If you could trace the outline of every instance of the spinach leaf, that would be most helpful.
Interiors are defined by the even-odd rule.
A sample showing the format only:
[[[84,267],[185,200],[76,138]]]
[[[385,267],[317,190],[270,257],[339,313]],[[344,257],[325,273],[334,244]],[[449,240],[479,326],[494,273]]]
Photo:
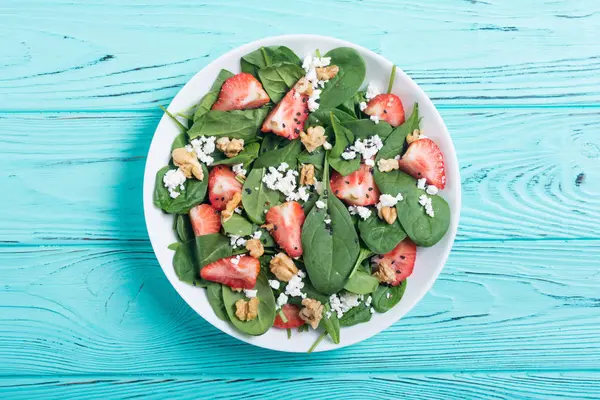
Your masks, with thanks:
[[[345,313],[339,321],[340,325],[346,327],[370,321],[372,315],[369,307],[366,306],[364,302],[357,306],[353,307]]]
[[[338,318],[336,313],[331,311],[330,303],[325,303],[324,308],[324,312],[323,317],[320,324],[324,326],[325,330],[329,335],[335,344],[340,344],[340,322]],[[330,317],[327,317],[326,313],[330,313]]]
[[[170,244],[166,247],[170,250],[176,251],[179,247],[181,244],[181,242],[174,242]]]
[[[193,120],[194,122],[210,110],[218,98],[219,93],[222,86],[225,81],[229,78],[235,75],[228,70],[222,69],[217,76],[209,92],[206,93],[201,100],[194,114]]]
[[[376,160],[393,158],[397,155],[401,155],[404,153],[407,135],[413,132],[414,129],[419,129],[418,103],[415,103],[413,112],[409,118],[401,125],[395,128],[389,135],[385,141],[384,145],[377,155]]]
[[[243,207],[250,220],[257,224],[263,224],[265,221],[265,215],[264,211],[280,203],[280,197],[279,192],[268,189],[262,180],[266,173],[266,168],[258,168],[254,167],[248,175],[244,183],[242,191],[242,201]]]
[[[343,126],[351,131],[354,135],[355,139],[365,139],[371,136],[378,135],[383,142],[390,135],[393,130],[393,127],[385,121],[380,121],[377,125],[369,119],[360,120],[350,121],[343,123]]]
[[[377,288],[379,284],[379,280],[368,273],[364,271],[360,270],[356,270],[350,277],[344,288],[348,291],[353,293],[358,294],[366,295],[374,292]]]
[[[330,165],[343,176],[346,176],[360,168],[360,157],[357,153],[357,157],[351,160],[346,160],[342,158],[342,154],[350,144],[354,144],[354,134],[342,125],[333,114],[330,115],[333,129],[335,136],[335,143],[329,154],[328,159]]]
[[[192,239],[191,241],[179,243],[175,249],[175,253],[173,259],[173,265],[175,273],[181,281],[191,284],[197,287],[205,287],[209,283],[202,279],[199,273],[200,269],[195,254],[195,243]]]
[[[309,114],[309,118],[305,124],[306,127],[313,126],[321,126],[326,127],[331,126],[331,120],[330,116],[332,112],[336,118],[341,122],[344,123],[357,120],[356,118],[349,114],[339,109],[335,108],[325,108],[321,107],[313,112]]]
[[[171,167],[165,166],[157,172],[153,197],[153,201],[154,205],[171,214],[187,214],[191,208],[203,202],[205,198],[207,190],[208,172],[205,165],[202,164],[204,179],[200,181],[193,178],[187,180],[184,184],[185,190],[179,192],[182,193],[175,199],[171,198],[167,189],[164,185],[163,180],[164,176]]]
[[[306,74],[303,68],[293,63],[277,63],[258,70],[258,76],[263,86],[273,103],[278,103],[296,82]]]
[[[354,98],[350,97],[338,106],[337,109],[341,110],[355,118],[357,118],[356,112],[355,111]]]
[[[238,214],[234,213],[227,221],[222,221],[222,226],[225,233],[230,235],[249,236],[254,232],[254,228],[252,223],[247,220],[242,216]]]
[[[343,288],[351,272],[359,252],[358,237],[354,228],[349,212],[342,202],[334,196],[330,195],[328,167],[326,163],[323,180],[327,185],[320,198],[327,205],[323,208],[313,207],[306,219],[303,226],[301,238],[304,251],[303,259],[311,282],[318,291],[325,294],[334,294]],[[331,224],[324,223],[328,215],[331,220]]]
[[[262,243],[264,248],[272,248],[277,247],[277,245],[274,239],[270,234],[265,228],[258,228],[258,230],[262,232],[260,239],[261,243]],[[270,260],[270,256],[268,259]]]
[[[296,166],[296,161],[298,156],[302,151],[303,146],[299,139],[288,141],[288,143],[282,147],[263,153],[257,158],[253,165],[253,168],[271,167],[269,166],[277,167],[283,162],[285,162],[292,167]]]
[[[372,296],[372,306],[377,312],[384,313],[388,311],[396,305],[400,301],[404,294],[406,287],[407,281],[403,280],[398,286],[390,286],[380,285],[377,289]]]
[[[256,285],[254,289],[257,290],[257,297],[259,300],[258,313],[257,318],[251,321],[240,321],[235,314],[236,309],[235,304],[239,299],[245,299],[244,292],[233,292],[228,286],[222,285],[222,289],[223,299],[227,313],[232,324],[241,332],[256,336],[261,335],[268,331],[272,326],[274,322],[276,313],[275,298],[272,290],[268,283],[266,275],[261,272],[258,277]]]
[[[331,57],[331,64],[339,66],[339,73],[326,84],[320,96],[320,107],[330,108],[334,108],[353,96],[361,86],[365,78],[366,72],[366,66],[362,57],[356,50],[346,47],[341,47],[329,51],[324,57]]]
[[[304,287],[302,290],[307,296],[307,298],[314,299],[320,302],[324,305],[328,303],[329,301],[329,296],[326,295],[318,291],[312,284],[309,279],[305,279],[304,282]]]
[[[311,164],[315,166],[315,170],[322,172],[323,170],[326,152],[323,147],[319,147],[311,153],[306,150],[302,151],[298,156],[297,159],[300,164]]]
[[[171,152],[176,149],[185,147],[188,143],[187,133],[180,133],[174,140],[171,147]]]
[[[197,262],[201,270],[201,268],[217,260],[231,256],[233,253],[229,238],[219,233],[212,234],[209,234],[195,237],[196,257]]]
[[[194,235],[189,216],[186,214],[178,214],[176,217],[176,221],[175,230],[180,241],[182,242],[186,242],[190,241],[194,239]]]
[[[221,159],[212,163],[211,166],[218,165],[233,165],[242,163],[246,165],[257,158],[260,144],[255,142],[245,145],[244,149],[236,156],[229,158],[225,157],[223,153],[217,151],[216,154],[223,154],[224,158]]]
[[[273,64],[277,63],[286,62],[298,65],[301,65],[302,61],[300,59],[292,50],[285,46],[268,46],[266,47],[262,47],[247,54],[241,58],[240,63],[242,72],[246,72],[258,77],[258,70],[259,70]]]
[[[361,238],[370,250],[377,254],[385,254],[392,250],[406,237],[406,233],[397,219],[393,224],[389,224],[385,221],[381,219],[374,213],[370,217],[365,220],[358,220],[358,227]]]
[[[225,111],[212,110],[207,112],[193,122],[194,123],[188,132],[189,137],[192,139],[201,136],[210,136],[236,138],[243,139],[247,144],[256,140],[258,132],[263,122],[269,111],[269,107],[263,107],[258,109]]]
[[[208,301],[213,310],[218,318],[224,321],[230,321],[224,304],[222,291],[221,284],[213,282],[207,283],[206,292]]]

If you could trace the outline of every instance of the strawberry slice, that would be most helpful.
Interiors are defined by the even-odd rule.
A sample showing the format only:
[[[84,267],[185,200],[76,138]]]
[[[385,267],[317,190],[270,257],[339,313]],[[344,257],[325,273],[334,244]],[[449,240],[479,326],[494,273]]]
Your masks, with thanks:
[[[218,99],[212,107],[212,110],[217,110],[224,111],[250,109],[257,108],[262,106],[271,100],[259,81],[252,75],[248,73],[240,73],[228,79],[224,82],[221,88]]]
[[[299,315],[300,309],[297,305],[291,304],[284,304],[281,308],[288,321],[284,323],[279,314],[276,315],[274,323],[274,328],[286,329],[297,328],[305,324],[305,321],[301,319]]]
[[[395,280],[390,286],[396,286],[412,274],[416,258],[417,247],[408,237],[402,241],[391,251],[383,255],[379,255],[372,258],[373,262],[378,263],[385,259],[390,263],[395,270],[396,276]]]
[[[303,251],[301,241],[301,236],[302,226],[305,220],[305,216],[303,208],[298,202],[290,201],[274,207],[270,208],[266,215],[266,219],[267,225],[272,225],[272,227],[269,226],[271,234],[280,247],[291,257],[298,257],[302,255]]]
[[[429,185],[434,185],[439,189],[443,189],[446,184],[446,179],[444,162],[444,158],[442,153],[438,146],[432,140],[424,138],[414,141],[409,146],[406,152],[399,162],[400,169],[410,175],[417,179],[426,178]]]
[[[237,193],[241,193],[242,189],[242,184],[235,178],[235,174],[229,167],[222,165],[217,165],[209,172],[208,190],[209,200],[213,207],[218,210],[224,210],[228,201]]]
[[[191,223],[195,236],[199,236],[216,233],[220,231],[221,226],[220,213],[210,205],[206,204],[200,204],[190,210],[189,215]]]
[[[308,100],[308,95],[301,94],[294,89],[291,89],[275,108],[272,110],[265,120],[261,128],[262,132],[271,132],[291,140],[296,139],[304,128],[305,120],[308,118],[309,112],[307,104]]]
[[[373,169],[365,164],[362,164],[360,169],[344,177],[336,171],[333,172],[330,181],[331,189],[335,196],[351,205],[363,206],[374,205],[379,201],[380,192],[375,183],[373,173]]]
[[[240,256],[234,256],[221,259],[214,262],[203,267],[200,274],[203,279],[210,281],[221,283],[233,288],[252,289],[255,287],[258,275],[260,271],[260,261],[254,257],[244,255]]]
[[[364,111],[367,115],[379,117],[380,120],[388,122],[391,125],[395,127],[401,125],[405,120],[404,108],[400,99],[396,94],[380,94],[371,99],[367,105],[367,107]]]

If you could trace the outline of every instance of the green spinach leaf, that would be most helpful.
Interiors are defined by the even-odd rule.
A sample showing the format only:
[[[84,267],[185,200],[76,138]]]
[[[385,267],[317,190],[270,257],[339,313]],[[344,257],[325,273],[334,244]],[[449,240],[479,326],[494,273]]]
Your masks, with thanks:
[[[230,321],[224,304],[221,284],[213,282],[207,283],[206,291],[208,301],[212,308],[218,318],[224,321]]]
[[[407,281],[403,280],[398,286],[390,286],[380,285],[377,289],[372,296],[372,306],[377,312],[384,313],[388,311],[396,305],[400,301],[404,294],[406,287]]]
[[[261,272],[258,277],[256,285],[254,289],[257,290],[257,298],[259,299],[258,314],[256,319],[249,321],[240,321],[235,314],[236,309],[235,304],[237,300],[246,298],[244,292],[233,292],[228,286],[222,285],[223,299],[229,319],[236,329],[244,333],[256,336],[261,335],[268,331],[273,325],[276,313],[275,297],[265,274]]]
[[[179,279],[184,282],[191,284],[197,287],[206,287],[207,283],[201,278],[199,273],[200,269],[195,256],[195,243],[192,239],[191,241],[179,243],[175,250],[173,261],[174,270]]]
[[[364,302],[357,306],[353,307],[345,313],[339,321],[340,325],[346,327],[370,321],[372,315],[369,307],[366,306]]]
[[[265,210],[280,203],[280,197],[279,192],[268,189],[262,180],[266,173],[266,168],[256,168],[255,165],[248,175],[242,189],[242,201],[243,207],[250,220],[257,224],[263,224],[265,221]]]
[[[406,233],[397,219],[393,224],[389,224],[385,221],[381,219],[374,213],[369,217],[365,220],[358,220],[358,227],[360,236],[369,249],[378,254],[384,254],[394,249],[398,243],[406,237]]]
[[[356,118],[349,114],[339,109],[335,108],[325,108],[321,107],[310,114],[305,124],[306,127],[313,126],[320,126],[327,127],[331,126],[331,120],[330,116],[332,112],[336,118],[342,123],[350,122],[356,120]]]
[[[247,144],[244,148],[237,156],[230,158],[225,157],[219,160],[212,163],[211,166],[218,165],[227,165],[244,164],[246,165],[257,158],[260,144],[256,142]],[[220,152],[216,153],[225,155]]]
[[[356,50],[346,47],[342,47],[331,50],[324,57],[331,57],[331,64],[339,66],[339,73],[326,84],[320,96],[320,107],[329,108],[334,108],[353,96],[362,85],[366,74],[366,66],[363,58]]]
[[[175,199],[171,198],[167,189],[164,185],[163,180],[164,176],[170,168],[169,166],[164,167],[157,172],[153,197],[153,203],[166,212],[172,214],[187,214],[191,208],[203,202],[205,198],[207,190],[208,172],[205,165],[202,165],[204,176],[203,182],[195,179],[188,179],[184,184],[185,190],[179,192],[182,193]]]
[[[357,118],[356,111],[355,112],[354,98],[350,97],[338,106],[337,108],[350,115],[355,118]]]
[[[413,130],[419,128],[419,121],[418,104],[415,103],[413,112],[409,118],[401,125],[395,128],[389,135],[385,141],[384,145],[377,155],[376,160],[393,158],[397,155],[401,155],[404,153],[407,135],[413,132]]]
[[[228,257],[233,254],[233,250],[230,244],[229,238],[219,233],[209,234],[195,237],[196,253],[196,259],[200,268],[220,259]]]
[[[186,133],[180,133],[174,140],[171,147],[171,152],[176,149],[185,147],[188,143],[188,138]]]
[[[330,303],[325,303],[324,308],[324,314],[320,324],[324,326],[325,330],[329,335],[335,344],[340,344],[340,322],[338,318],[336,313],[331,311]],[[326,313],[330,313],[330,317],[327,317]]]
[[[242,216],[238,214],[234,213],[227,221],[222,221],[222,225],[224,232],[230,235],[249,236],[254,232],[254,227],[252,223],[247,220]]]
[[[225,111],[212,110],[207,112],[193,122],[194,123],[188,132],[189,137],[192,139],[201,136],[210,136],[236,138],[243,139],[247,143],[256,141],[258,132],[263,122],[269,111],[269,107],[263,107],[258,109]]]
[[[354,272],[350,277],[344,288],[350,292],[358,294],[366,295],[374,292],[377,288],[379,284],[379,280],[368,273],[359,269]]]
[[[384,121],[380,121],[377,125],[369,119],[364,119],[362,120],[350,121],[343,123],[343,126],[351,131],[354,135],[355,139],[365,139],[372,136],[377,135],[384,141],[391,133],[393,129],[391,125]]]
[[[333,129],[335,136],[335,143],[329,154],[328,159],[330,165],[343,176],[346,176],[360,168],[360,157],[358,154],[356,158],[350,160],[346,160],[342,158],[342,154],[350,144],[354,144],[355,139],[353,133],[342,125],[333,114],[330,115]]]
[[[286,145],[285,145],[276,149],[261,154],[256,160],[253,165],[253,168],[271,167],[269,166],[277,167],[283,162],[285,162],[293,168],[296,164],[297,156],[302,152],[303,146],[299,139],[289,141]]]
[[[178,237],[181,242],[186,242],[190,241],[194,239],[194,235],[189,216],[186,214],[178,214],[176,217],[176,224],[175,229]]]
[[[272,102],[277,103],[281,100],[296,82],[306,74],[302,67],[292,63],[277,63],[258,70],[258,76],[263,86],[270,98]]]
[[[285,62],[299,65],[303,62],[300,59],[292,50],[285,46],[269,46],[265,47],[262,47],[249,53],[242,57],[240,61],[242,72],[246,72],[252,74],[256,77],[258,77],[258,71],[261,69],[273,64]]]
[[[229,78],[235,75],[228,70],[222,69],[217,76],[209,92],[204,95],[195,111],[193,119],[194,122],[210,110],[218,98],[219,93],[222,86],[225,81]]]

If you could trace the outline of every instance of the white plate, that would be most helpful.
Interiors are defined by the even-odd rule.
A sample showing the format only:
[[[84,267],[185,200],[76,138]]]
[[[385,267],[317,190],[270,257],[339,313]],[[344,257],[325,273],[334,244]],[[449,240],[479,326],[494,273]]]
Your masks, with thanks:
[[[373,336],[396,322],[412,308],[430,289],[444,266],[455,238],[459,217],[461,194],[458,162],[452,141],[443,121],[427,95],[402,70],[398,69],[392,92],[401,98],[407,116],[411,114],[415,102],[419,103],[419,110],[422,117],[421,128],[425,134],[436,142],[444,153],[448,184],[441,194],[449,203],[452,215],[449,231],[439,243],[430,248],[418,248],[417,257],[414,273],[410,276],[404,297],[396,307],[384,314],[374,314],[370,322],[341,329],[341,342],[338,346],[326,338],[315,351],[332,350],[353,344]],[[254,337],[238,332],[229,324],[216,317],[207,301],[205,290],[194,287],[178,280],[172,265],[173,252],[166,247],[177,240],[172,228],[173,217],[164,213],[153,205],[152,198],[156,172],[169,162],[171,143],[180,131],[166,114],[160,121],[151,144],[145,169],[143,193],[145,218],[149,235],[154,251],[163,270],[172,285],[186,302],[207,321],[224,332],[250,344],[270,349],[291,352],[306,352],[319,335],[314,330],[300,334],[294,333],[292,341],[287,339],[285,330],[272,329],[262,336]],[[390,61],[363,47],[344,41],[329,37],[313,35],[286,35],[267,38],[241,46],[221,56],[195,75],[180,91],[169,106],[169,111],[174,112],[185,110],[198,103],[202,96],[208,91],[219,71],[224,68],[236,73],[240,72],[239,62],[242,56],[262,46],[275,45],[286,45],[302,58],[308,53],[319,49],[323,55],[331,49],[342,46],[353,47],[365,58],[367,69],[366,82],[374,82],[382,92],[386,90],[392,65]]]

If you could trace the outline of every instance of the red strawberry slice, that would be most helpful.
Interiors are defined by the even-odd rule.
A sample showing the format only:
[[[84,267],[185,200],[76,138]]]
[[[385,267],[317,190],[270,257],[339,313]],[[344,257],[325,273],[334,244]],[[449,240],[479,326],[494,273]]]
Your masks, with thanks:
[[[372,168],[362,163],[360,169],[344,177],[336,171],[333,172],[330,181],[331,189],[336,197],[351,205],[366,206],[376,204],[379,200],[380,193],[375,183]]]
[[[308,95],[301,94],[294,89],[291,89],[275,108],[271,112],[265,120],[261,128],[262,132],[271,132],[291,140],[296,139],[304,128],[305,120],[308,118],[309,112],[307,104],[308,100]]]
[[[446,179],[444,162],[444,158],[442,153],[438,146],[430,139],[420,139],[411,143],[399,163],[400,169],[410,175],[417,179],[426,178],[429,185],[434,185],[439,189],[443,189],[446,184]]]
[[[210,205],[206,204],[200,204],[190,210],[189,215],[191,223],[195,236],[200,236],[219,232],[221,227],[220,214],[217,210]]]
[[[391,125],[395,127],[401,125],[405,120],[404,108],[400,99],[396,94],[380,94],[371,99],[367,105],[367,107],[364,111],[367,115],[379,117],[380,120],[388,122]]]
[[[221,259],[214,262],[203,267],[200,274],[203,279],[210,281],[221,283],[233,288],[252,289],[256,286],[257,277],[260,271],[260,261],[254,257],[243,255],[238,258],[235,256]],[[235,263],[237,259],[237,264]]]
[[[241,193],[242,189],[242,184],[235,178],[235,174],[229,167],[222,165],[217,165],[209,172],[208,190],[209,200],[213,207],[218,210],[224,210],[228,201],[232,199],[235,193]]]
[[[302,255],[303,251],[301,241],[301,236],[302,226],[305,220],[305,215],[302,207],[298,202],[292,201],[270,208],[266,215],[266,219],[267,225],[273,225],[270,227],[270,233],[281,248],[291,257],[298,257]]]
[[[373,257],[372,261],[378,263],[385,259],[390,263],[395,270],[396,275],[396,279],[390,286],[396,286],[412,274],[416,258],[417,247],[408,237],[402,241],[391,251],[383,255],[380,255]]]
[[[252,75],[248,73],[240,73],[228,79],[223,83],[217,100],[212,107],[212,110],[217,110],[224,111],[250,109],[257,108],[262,106],[271,100],[259,81]]]
[[[279,314],[276,315],[274,323],[274,328],[286,329],[297,328],[305,324],[305,321],[301,319],[299,315],[300,309],[297,305],[291,304],[285,304],[281,308],[288,321],[284,323]]]

